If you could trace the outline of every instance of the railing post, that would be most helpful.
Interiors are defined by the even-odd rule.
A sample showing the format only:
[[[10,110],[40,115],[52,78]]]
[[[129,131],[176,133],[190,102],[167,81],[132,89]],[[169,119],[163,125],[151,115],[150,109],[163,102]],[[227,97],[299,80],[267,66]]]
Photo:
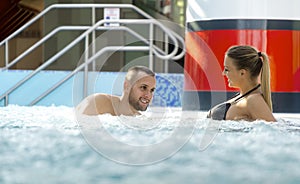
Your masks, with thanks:
[[[153,27],[153,23],[151,22],[149,25],[149,49],[150,47],[149,52],[149,67],[152,71],[154,67],[153,66],[153,35],[154,37],[153,33],[154,31]]]
[[[169,41],[167,33],[164,34],[164,40],[165,38],[164,42],[165,44],[164,45],[166,54],[170,53],[169,52]],[[169,62],[168,59],[165,59],[164,62],[164,73],[168,73],[168,68],[169,64],[168,66]]]
[[[93,56],[96,52],[95,44],[96,34],[95,29],[92,33],[92,54]],[[95,7],[92,7],[92,27],[96,22],[96,14]],[[96,64],[94,60],[92,63],[92,71],[96,71]]]
[[[4,102],[5,104],[3,105],[8,106],[8,94],[6,94],[5,97],[5,101]]]
[[[9,40],[5,41],[5,68],[8,66],[9,62],[9,52],[8,41]]]
[[[85,50],[84,54],[85,52],[84,59],[85,66],[84,69],[84,74],[83,89],[83,95],[84,99],[86,97],[88,92],[87,93],[88,85],[88,63],[87,65],[89,52],[88,47],[89,39],[89,35],[87,34],[85,38]]]

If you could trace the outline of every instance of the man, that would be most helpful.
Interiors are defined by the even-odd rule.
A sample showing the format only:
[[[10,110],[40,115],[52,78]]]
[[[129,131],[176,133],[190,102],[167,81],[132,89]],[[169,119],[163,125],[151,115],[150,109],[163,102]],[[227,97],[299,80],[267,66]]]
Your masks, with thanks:
[[[141,113],[138,111],[145,111],[149,105],[152,99],[155,88],[156,82],[155,77],[155,73],[146,67],[142,66],[134,66],[129,69],[126,75],[124,83],[122,96],[117,96],[106,94],[101,94],[99,93],[91,95],[86,98],[75,108],[78,113],[89,115],[96,115],[108,113],[115,116],[120,115],[138,115]]]

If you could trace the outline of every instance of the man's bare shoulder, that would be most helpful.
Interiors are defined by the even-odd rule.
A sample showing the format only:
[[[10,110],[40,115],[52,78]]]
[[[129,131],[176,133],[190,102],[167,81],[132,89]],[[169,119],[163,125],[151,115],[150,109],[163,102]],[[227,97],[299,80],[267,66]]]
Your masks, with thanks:
[[[85,98],[76,108],[77,112],[88,115],[95,115],[107,113],[113,113],[112,108],[112,102],[114,101],[118,101],[119,99],[119,97],[107,94],[99,93],[95,93],[97,94],[93,94]]]
[[[108,103],[112,104],[110,103],[115,103],[120,101],[120,98],[117,96],[106,94],[100,93],[95,94],[91,95],[90,100],[96,100],[94,101],[98,104]]]

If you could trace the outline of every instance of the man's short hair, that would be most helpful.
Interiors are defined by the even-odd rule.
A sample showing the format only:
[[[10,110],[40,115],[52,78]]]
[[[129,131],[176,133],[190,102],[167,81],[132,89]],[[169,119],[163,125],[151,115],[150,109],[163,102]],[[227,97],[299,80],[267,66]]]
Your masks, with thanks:
[[[133,71],[137,73],[139,72],[143,72],[150,76],[153,76],[154,78],[155,74],[155,73],[147,67],[143,66],[134,66],[130,68],[129,67],[128,72],[131,71]]]
[[[141,72],[149,76],[155,77],[155,73],[147,67],[143,66],[134,66],[130,68],[129,68],[126,76],[126,80],[131,81],[129,82],[134,83],[136,80],[136,78],[140,72]]]

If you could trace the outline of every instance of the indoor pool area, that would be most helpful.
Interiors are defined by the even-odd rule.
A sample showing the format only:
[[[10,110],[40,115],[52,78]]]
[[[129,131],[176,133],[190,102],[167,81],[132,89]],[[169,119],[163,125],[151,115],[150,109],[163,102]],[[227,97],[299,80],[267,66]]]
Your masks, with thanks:
[[[126,183],[130,184],[143,183],[260,183],[299,183],[300,161],[300,113],[273,113],[278,122],[269,122],[258,120],[253,122],[245,121],[217,121],[206,118],[208,112],[199,110],[183,110],[182,106],[183,98],[184,74],[169,74],[157,73],[156,78],[157,84],[152,103],[147,111],[138,116],[114,116],[107,114],[95,116],[89,116],[76,113],[74,107],[82,99],[81,88],[82,73],[79,73],[34,105],[30,106],[26,105],[38,97],[47,85],[52,85],[69,74],[69,71],[50,71],[44,70],[36,77],[10,95],[9,105],[0,107],[0,145],[1,149],[0,166],[0,183],[10,184],[23,183],[27,184],[38,183],[52,184],[57,183]],[[118,95],[122,95],[122,88],[119,84],[124,82],[125,72],[89,72],[92,93],[99,92]],[[3,92],[31,71],[6,70],[0,73],[1,77],[6,79],[0,85]],[[34,84],[45,84],[38,88],[32,90]]]
[[[111,1],[103,0],[66,1],[50,0],[0,0],[0,114],[0,184],[300,184],[300,12],[296,7],[300,7],[300,0],[291,0],[283,5],[282,0],[173,0],[136,0],[132,1],[118,0]]]
[[[196,111],[188,111],[184,112],[179,108],[160,108],[154,107],[137,117],[122,116],[118,117],[105,114],[97,116],[75,116],[73,107],[61,106],[26,106],[11,105],[0,108],[0,145],[1,149],[0,166],[0,183],[50,183],[141,183],[170,183],[299,183],[300,141],[300,114],[275,114],[278,122],[269,123],[257,120],[253,122],[239,121],[213,121],[206,118],[206,112]]]

